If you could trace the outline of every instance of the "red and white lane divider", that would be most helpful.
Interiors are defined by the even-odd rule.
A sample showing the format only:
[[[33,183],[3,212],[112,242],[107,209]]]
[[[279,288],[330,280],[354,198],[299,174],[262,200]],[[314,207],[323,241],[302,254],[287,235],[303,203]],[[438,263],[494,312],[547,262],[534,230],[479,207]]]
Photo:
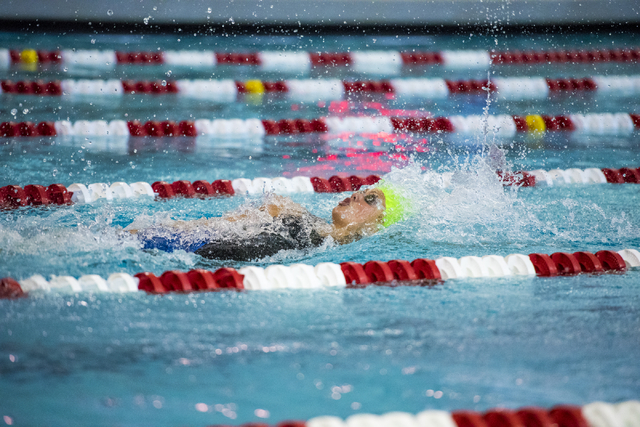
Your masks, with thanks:
[[[232,268],[220,268],[214,272],[198,269],[185,272],[173,270],[164,272],[160,277],[148,272],[139,273],[132,277],[125,273],[113,274],[106,280],[97,275],[86,275],[76,279],[70,276],[57,276],[48,281],[38,274],[19,282],[9,278],[2,279],[6,287],[15,292],[47,291],[70,292],[94,291],[99,292],[134,292],[138,290],[154,293],[212,291],[231,289],[241,290],[314,289],[345,287],[361,287],[371,285],[415,285],[422,280],[438,281],[443,280],[486,277],[529,276],[551,277],[556,276],[567,276],[585,273],[623,273],[629,268],[640,268],[640,252],[634,249],[624,249],[619,252],[604,250],[594,253],[583,251],[573,253],[559,252],[549,255],[538,253],[528,255],[512,254],[507,256],[489,255],[481,257],[469,256],[460,258],[444,257],[433,260],[428,259],[381,261],[370,261],[364,264],[349,262],[338,264],[325,262],[313,266],[304,264],[282,265],[272,265],[266,268],[250,266],[236,270]]]
[[[640,94],[640,76],[596,76],[584,78],[565,78],[557,79],[532,77],[514,78],[495,78],[490,82],[486,80],[449,80],[433,78],[396,79],[377,81],[343,81],[336,79],[266,81],[254,80],[243,81],[223,80],[178,80],[174,81],[158,80],[154,81],[110,80],[16,81],[0,80],[0,93],[48,96],[121,96],[125,94],[176,94],[182,97],[204,99],[229,103],[237,101],[239,94],[248,93],[254,94],[281,93],[290,101],[319,100],[343,100],[348,95],[359,93],[378,94],[390,93],[402,98],[441,99],[460,94],[484,94],[488,91],[497,93],[500,98],[509,100],[542,99],[558,93],[592,92],[605,94],[611,97],[634,96]]]
[[[634,400],[615,404],[596,402],[582,406],[558,405],[548,410],[538,407],[527,407],[514,410],[503,408],[491,409],[483,413],[472,411],[461,410],[450,412],[435,410],[426,410],[415,415],[403,412],[392,412],[380,415],[362,413],[353,415],[344,420],[334,416],[322,416],[311,419],[305,422],[282,422],[276,427],[553,427],[636,427],[640,422],[640,401]]]
[[[225,138],[261,139],[265,136],[288,135],[310,133],[455,133],[463,135],[477,135],[487,131],[503,138],[514,137],[517,133],[573,132],[577,134],[594,135],[627,136],[640,129],[640,114],[620,113],[600,114],[577,114],[556,116],[540,115],[515,116],[507,115],[475,115],[465,116],[409,118],[380,116],[376,117],[331,117],[312,119],[283,119],[278,121],[254,119],[200,119],[193,121],[150,121],[146,122],[117,120],[110,121],[98,120],[90,121],[82,120],[72,123],[68,121],[42,122],[35,124],[31,122],[0,122],[0,137],[68,136],[109,138],[206,136]]]
[[[245,195],[258,195],[268,192],[284,195],[299,193],[334,193],[356,191],[363,186],[373,185],[380,180],[380,176],[374,175],[363,177],[352,175],[347,177],[335,175],[328,178],[299,176],[290,178],[284,177],[269,178],[261,177],[252,179],[242,178],[231,180],[215,180],[210,183],[204,179],[192,182],[181,180],[170,183],[163,181],[157,181],[151,184],[144,182],[127,183],[123,182],[89,184],[75,183],[67,187],[61,184],[52,184],[47,187],[40,185],[28,185],[23,188],[16,185],[9,185],[0,188],[0,209],[16,208],[24,206],[56,205],[91,203],[100,200],[128,199],[147,196],[152,198],[167,199],[178,197],[196,197],[200,198],[222,196]],[[625,183],[640,184],[640,168],[625,168],[618,169],[606,168],[601,169],[595,168],[580,169],[576,168],[509,172],[501,171],[496,172],[504,186],[528,187],[541,186],[553,186],[575,184],[621,184]],[[454,173],[447,172],[440,174],[444,188],[451,187]]]
[[[527,172],[535,178],[536,186],[554,186],[572,184],[592,184],[611,183],[615,184],[632,183],[636,184],[640,183],[640,168],[628,168],[624,167],[619,169],[606,168],[600,169],[596,168],[578,169],[579,168],[545,170],[539,169]]]
[[[491,409],[483,413],[472,411],[461,410],[449,412],[438,410],[426,410],[415,415],[403,412],[392,412],[380,415],[362,413],[353,415],[344,420],[334,416],[320,416],[304,422],[289,421],[278,424],[277,427],[553,427],[636,427],[640,421],[640,401],[635,400],[614,404],[599,402],[595,402],[582,406],[558,405],[548,410],[538,407],[527,407],[514,410],[503,408]]]
[[[110,68],[124,64],[150,65],[165,64],[177,66],[212,68],[218,65],[243,65],[254,66],[264,71],[278,71],[301,72],[308,71],[313,67],[332,66],[349,67],[358,72],[391,73],[398,72],[404,66],[415,66],[438,65],[453,69],[487,68],[492,65],[507,64],[522,64],[527,65],[557,63],[636,62],[640,60],[640,48],[618,49],[518,51],[450,50],[435,52],[405,52],[386,50],[345,52],[341,53],[322,53],[279,51],[265,51],[249,53],[227,53],[208,51],[176,51],[124,52],[109,50],[72,50],[50,51],[27,49],[21,51],[17,50],[0,49],[0,67],[6,68],[13,64],[61,63],[70,66],[78,65],[83,67]]]
[[[28,185],[23,188],[16,185],[10,185],[0,188],[0,208],[15,208],[23,206],[58,205],[77,203],[91,203],[101,199],[108,201],[116,199],[129,199],[148,196],[153,198],[166,199],[178,197],[207,197],[241,195],[257,195],[269,192],[284,195],[298,193],[332,193],[358,190],[363,186],[372,185],[379,181],[380,177],[376,175],[361,177],[353,175],[345,177],[335,175],[328,178],[299,176],[290,178],[284,177],[269,178],[259,177],[252,180],[245,178],[230,180],[216,180],[210,183],[204,179],[191,182],[183,179],[170,184],[164,181],[157,181],[152,184],[145,182],[137,182],[129,184],[122,182],[115,182],[110,185],[103,183],[86,184],[77,183],[71,184],[68,188],[60,184],[52,184],[46,188],[40,185]]]

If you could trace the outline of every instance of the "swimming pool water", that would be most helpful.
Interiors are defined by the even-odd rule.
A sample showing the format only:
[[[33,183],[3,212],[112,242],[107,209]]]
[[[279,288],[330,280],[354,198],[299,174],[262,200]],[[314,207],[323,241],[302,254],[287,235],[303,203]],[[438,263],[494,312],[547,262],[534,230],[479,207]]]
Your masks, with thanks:
[[[640,272],[558,278],[463,279],[428,287],[383,287],[330,291],[227,292],[168,296],[88,294],[66,295],[42,294],[0,303],[0,415],[10,417],[16,425],[180,425],[237,424],[255,420],[275,423],[285,419],[372,412],[468,409],[635,399],[640,393]],[[287,253],[250,263],[217,262],[183,252],[142,251],[139,243],[121,230],[137,217],[189,219],[219,215],[260,198],[176,199],[162,202],[140,199],[46,208],[26,208],[0,212],[0,275],[22,279],[32,275],[70,275],[150,272],[231,266],[431,258],[455,256],[634,248],[640,247],[639,186],[610,184],[541,188],[504,189],[490,171],[492,141],[504,150],[506,162],[515,170],[640,166],[637,132],[627,138],[559,134],[503,140],[479,137],[398,136],[392,144],[370,136],[315,135],[269,138],[259,142],[205,138],[147,139],[127,142],[54,138],[25,138],[0,140],[0,186],[33,184],[194,180],[303,174],[328,176],[340,171],[368,175],[346,156],[348,152],[404,154],[408,160],[377,164],[383,174],[395,163],[394,178],[407,181],[418,199],[422,214],[354,244]],[[0,45],[7,47],[133,49],[253,49],[354,50],[371,48],[435,50],[494,47],[496,37],[442,36],[418,37],[361,36],[309,37],[74,35],[61,36],[0,33]],[[162,97],[131,96],[117,102],[1,95],[0,121],[17,120],[163,118],[294,118],[327,115],[327,105],[301,104],[294,108],[284,101],[220,105]],[[637,99],[573,95],[541,101],[513,102],[491,101],[490,114],[554,114],[640,111]],[[498,36],[498,46],[516,48],[633,47],[633,35],[607,34]],[[163,78],[169,70],[163,67],[121,67],[97,75],[94,69],[0,70],[0,78]],[[638,64],[610,64],[493,68],[495,75],[573,76],[638,74]],[[482,97],[456,97],[440,102],[377,100],[394,108],[423,109],[438,116],[480,114],[487,103]],[[172,70],[171,78],[276,78],[248,68],[221,67],[214,71]],[[342,194],[293,195],[293,199],[326,219]],[[402,75],[486,79],[488,71],[464,70],[453,73],[438,68],[406,71]],[[454,186],[447,190],[421,180],[433,172],[454,171]],[[326,75],[358,77],[335,69]],[[319,160],[335,154],[337,161]]]

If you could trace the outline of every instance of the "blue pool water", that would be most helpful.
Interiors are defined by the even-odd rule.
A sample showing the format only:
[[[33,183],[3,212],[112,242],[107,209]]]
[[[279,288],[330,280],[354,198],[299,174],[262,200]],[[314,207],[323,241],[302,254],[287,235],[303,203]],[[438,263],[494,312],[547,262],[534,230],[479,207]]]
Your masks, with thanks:
[[[42,294],[0,303],[0,414],[18,425],[183,425],[236,424],[259,420],[271,423],[330,414],[345,417],[358,412],[418,411],[428,408],[451,410],[627,400],[640,396],[640,272],[555,278],[463,279],[428,287],[369,287],[365,289],[232,292],[182,295]],[[218,216],[261,198],[178,199],[162,202],[140,199],[48,208],[26,208],[0,212],[0,276],[69,275],[151,272],[232,266],[404,259],[475,255],[640,248],[639,185],[572,185],[567,187],[503,189],[490,169],[500,162],[493,143],[502,149],[512,170],[640,166],[638,132],[625,138],[560,134],[502,140],[489,137],[399,137],[393,144],[369,137],[312,136],[267,138],[262,142],[205,139],[153,139],[124,143],[85,139],[39,138],[6,139],[0,142],[0,185],[193,180],[306,174],[328,176],[340,171],[364,175],[389,169],[357,171],[358,163],[348,164],[347,152],[404,154],[409,160],[395,161],[391,178],[405,181],[417,199],[421,214],[354,244],[283,253],[251,263],[212,261],[184,252],[143,251],[139,242],[121,230],[139,217],[154,221]],[[220,50],[279,49],[353,50],[370,48],[439,50],[496,47],[495,37],[240,37],[84,35],[50,36],[0,33],[0,46],[50,48],[64,47],[135,50],[204,48]],[[119,101],[58,99],[1,95],[0,121],[17,120],[166,118],[280,118],[326,116],[327,106],[290,104],[284,101],[219,105],[164,97],[131,96]],[[556,114],[640,111],[638,99],[571,95],[544,101],[491,101],[490,114]],[[498,36],[499,48],[585,48],[634,46],[632,35]],[[164,67],[120,67],[108,72],[55,68],[35,72],[16,68],[0,71],[0,78],[167,78]],[[638,74],[638,64],[609,64],[532,67],[498,67],[492,75],[571,76]],[[443,102],[409,103],[378,99],[392,108],[423,109],[438,116],[481,114],[486,103],[482,97],[455,97]],[[344,194],[293,195],[293,199],[325,219]],[[403,75],[486,79],[488,71],[460,70],[453,73],[438,68],[406,71]],[[212,78],[278,78],[247,68],[219,67]],[[454,187],[445,189],[421,180],[425,175],[454,171]],[[171,78],[211,78],[212,71],[172,70]],[[325,76],[359,77],[334,69]],[[337,162],[318,160],[335,154]]]

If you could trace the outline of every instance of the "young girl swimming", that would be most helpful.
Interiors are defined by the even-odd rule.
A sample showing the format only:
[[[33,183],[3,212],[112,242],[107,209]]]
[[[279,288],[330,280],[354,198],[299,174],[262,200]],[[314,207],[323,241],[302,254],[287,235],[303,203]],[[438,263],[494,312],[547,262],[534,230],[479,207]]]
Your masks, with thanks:
[[[259,208],[239,213],[231,213],[221,217],[188,221],[172,221],[168,224],[138,230],[134,229],[135,223],[130,225],[127,230],[137,235],[146,249],[158,249],[170,252],[179,249],[198,254],[206,258],[245,261],[271,256],[282,250],[298,250],[319,246],[329,238],[340,244],[346,244],[375,233],[382,228],[402,219],[405,209],[404,198],[396,188],[383,183],[362,191],[358,191],[341,201],[332,211],[332,222],[328,223],[322,219],[310,213],[302,206],[285,197],[272,194],[267,195],[265,201]]]

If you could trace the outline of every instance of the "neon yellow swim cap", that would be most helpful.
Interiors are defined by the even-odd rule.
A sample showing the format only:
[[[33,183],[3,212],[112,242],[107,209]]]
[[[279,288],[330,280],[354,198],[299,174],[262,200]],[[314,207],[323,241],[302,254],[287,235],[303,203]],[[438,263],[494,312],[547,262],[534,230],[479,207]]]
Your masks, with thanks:
[[[384,193],[386,202],[386,208],[382,226],[387,227],[402,220],[406,219],[413,209],[413,204],[411,199],[407,193],[400,187],[384,181],[381,181],[374,187],[379,189]]]

